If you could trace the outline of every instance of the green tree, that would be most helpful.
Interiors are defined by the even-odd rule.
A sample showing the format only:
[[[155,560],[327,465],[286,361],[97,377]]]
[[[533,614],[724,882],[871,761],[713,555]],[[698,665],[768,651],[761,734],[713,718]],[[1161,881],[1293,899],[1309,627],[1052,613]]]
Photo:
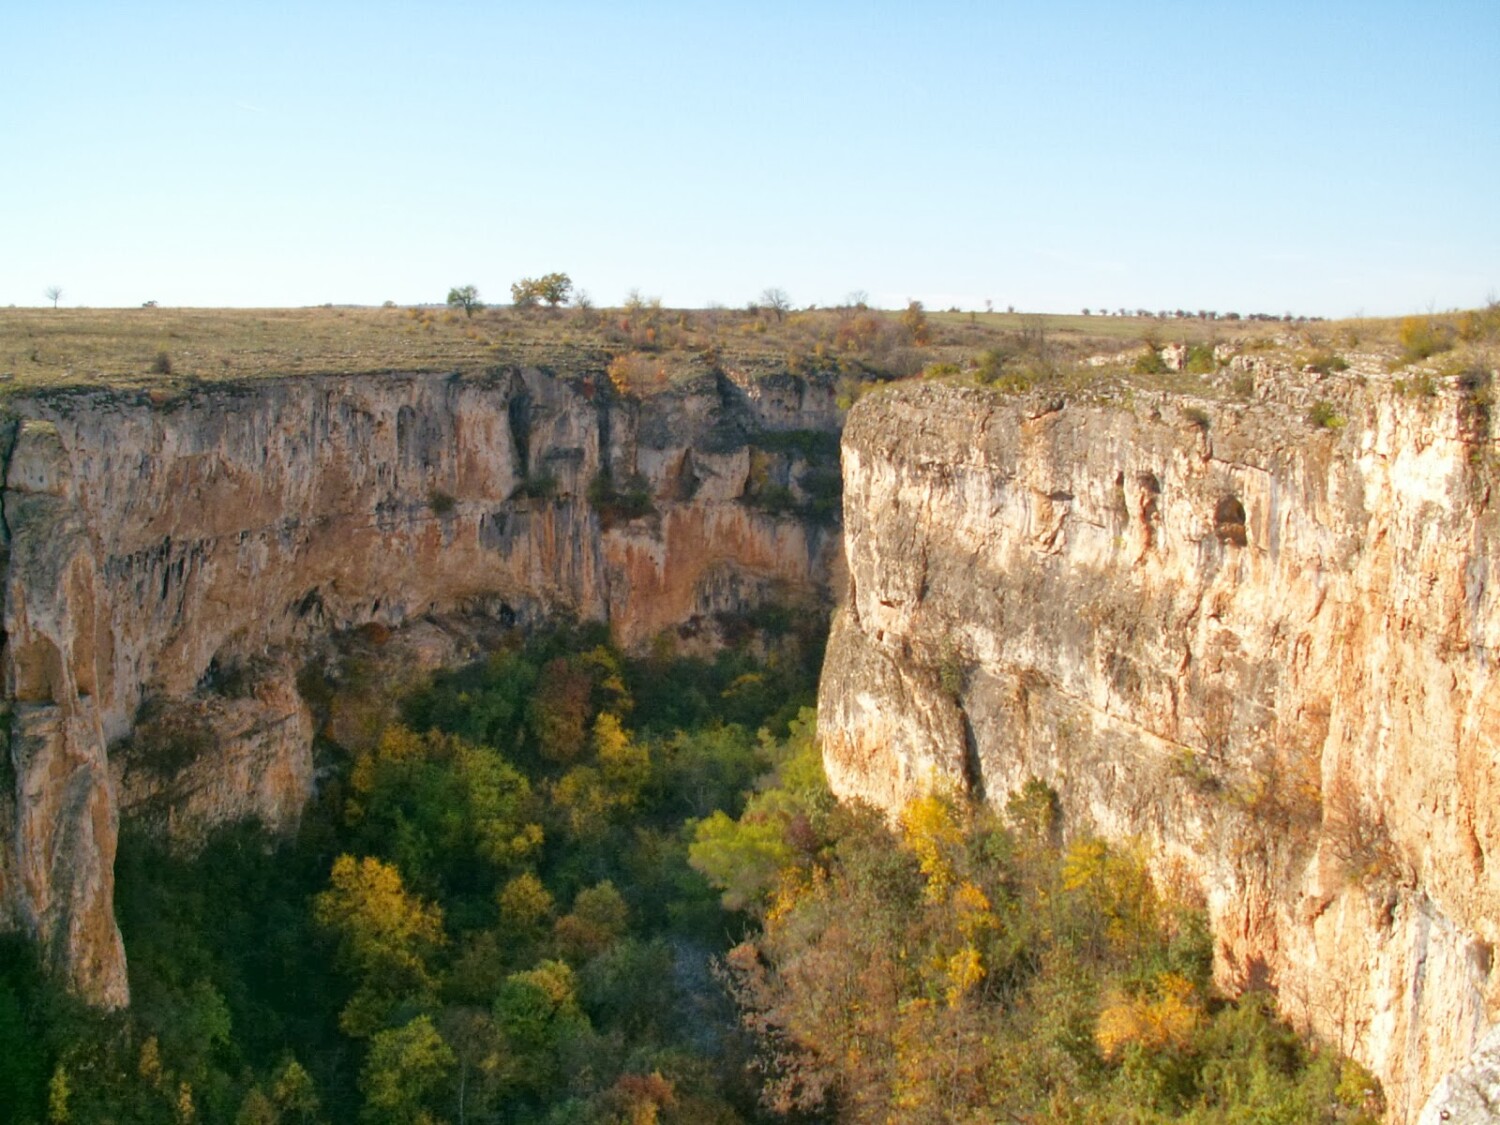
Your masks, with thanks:
[[[454,1077],[454,1100],[458,1125],[466,1125],[471,1114],[489,1120],[501,1088],[500,1080],[503,1066],[503,1044],[492,1014],[484,1009],[472,1007],[449,1007],[441,1013],[438,1020],[439,1029],[454,1051],[457,1073]]]
[[[27,1110],[39,1110],[42,1092],[46,1089],[49,1064],[44,1047],[37,1034],[39,1013],[35,1009],[38,989],[33,981],[31,988],[13,989],[7,981],[0,979],[0,1089],[19,1117],[28,1119]],[[0,948],[0,959],[14,955],[18,968],[23,959],[29,959],[29,951],[22,949]]]
[[[274,1103],[259,1086],[253,1086],[245,1096],[235,1117],[235,1125],[280,1125],[281,1117]]]
[[[545,275],[538,280],[541,299],[547,302],[551,307],[555,308],[567,302],[574,286],[566,273],[554,272]]]
[[[54,1071],[48,1087],[48,1114],[47,1119],[50,1125],[65,1125],[72,1120],[70,1112],[71,1086],[66,1068],[59,1064]]]
[[[420,735],[400,725],[388,728],[373,749],[358,756],[349,781],[352,797],[346,812],[364,849],[391,853],[403,873],[425,891],[491,893],[494,868],[504,869],[532,854],[541,844],[541,828],[530,821],[533,802],[529,782],[494,749],[433,730]],[[493,867],[474,863],[477,857]]]
[[[813,824],[831,804],[816,736],[816,711],[805,707],[790,724],[789,738],[778,744],[762,731],[761,756],[774,767],[762,790],[751,797],[737,820],[718,808],[703,820],[694,823],[689,855],[690,864],[720,890],[724,907],[735,910],[762,908],[785,874],[809,861],[809,850],[818,843]]]
[[[485,307],[480,300],[477,288],[473,284],[450,288],[446,300],[449,308],[462,309],[466,316],[471,317],[475,311],[481,310]]]
[[[272,1099],[285,1122],[295,1122],[299,1125],[308,1125],[316,1119],[320,1104],[315,1085],[310,1075],[295,1058],[287,1057],[275,1072],[272,1084]]]
[[[555,914],[555,904],[552,894],[533,872],[523,872],[506,883],[497,894],[497,903],[500,912],[499,927],[504,937],[513,944],[528,945],[540,939]]]
[[[547,960],[530,970],[511,974],[503,984],[493,1006],[494,1019],[504,1038],[509,1083],[536,1092],[545,1091],[561,1077],[566,1052],[592,1030],[578,1002],[573,971],[564,961]]]
[[[425,1125],[433,1120],[427,1109],[431,1101],[457,1063],[455,1055],[426,1015],[420,1015],[401,1027],[378,1032],[371,1040],[370,1050],[360,1076],[360,1087],[365,1097],[363,1118],[375,1125]]]
[[[722,902],[726,909],[743,910],[760,905],[776,886],[783,870],[791,866],[796,854],[787,838],[787,828],[798,807],[778,790],[757,796],[738,820],[718,810],[696,824],[689,852],[690,864],[722,892]]]
[[[580,961],[601,953],[625,935],[629,927],[628,906],[612,882],[606,881],[580,891],[575,898],[572,910],[556,922],[555,933],[559,947],[570,958]]]

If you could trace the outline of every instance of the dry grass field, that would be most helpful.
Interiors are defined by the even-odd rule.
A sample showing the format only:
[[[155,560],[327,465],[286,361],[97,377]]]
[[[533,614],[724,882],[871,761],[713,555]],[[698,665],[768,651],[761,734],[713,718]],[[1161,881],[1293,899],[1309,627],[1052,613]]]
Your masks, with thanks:
[[[0,394],[64,386],[175,389],[203,382],[319,374],[446,371],[472,373],[516,364],[577,370],[611,370],[621,388],[646,392],[684,373],[722,368],[750,372],[825,371],[855,383],[932,373],[1073,367],[1089,356],[1129,357],[1150,345],[1231,343],[1241,347],[1313,351],[1343,348],[1384,349],[1400,360],[1403,322],[1395,320],[1328,322],[1238,321],[1180,318],[872,310],[860,307],[785,312],[743,309],[672,310],[647,302],[616,309],[481,309],[471,317],[442,307],[327,307],[292,309],[0,309]],[[1450,318],[1425,318],[1443,338],[1457,340],[1477,323],[1493,332],[1498,315],[1493,308]]]

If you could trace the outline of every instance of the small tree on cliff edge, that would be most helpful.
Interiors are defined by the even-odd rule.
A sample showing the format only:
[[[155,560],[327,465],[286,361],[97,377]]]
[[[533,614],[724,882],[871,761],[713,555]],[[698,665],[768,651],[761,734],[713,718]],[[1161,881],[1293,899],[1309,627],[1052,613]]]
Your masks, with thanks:
[[[484,305],[480,301],[477,289],[473,284],[451,288],[447,296],[446,302],[450,308],[463,310],[466,316],[472,316],[474,311],[483,309]]]

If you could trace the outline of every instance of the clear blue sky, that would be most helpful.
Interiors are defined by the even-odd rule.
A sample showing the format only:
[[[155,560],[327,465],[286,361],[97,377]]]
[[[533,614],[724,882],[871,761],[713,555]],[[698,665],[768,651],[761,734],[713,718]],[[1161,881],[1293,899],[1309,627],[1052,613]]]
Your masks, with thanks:
[[[42,305],[47,285],[63,286],[63,305],[285,305],[440,301],[452,285],[471,283],[498,301],[517,277],[563,269],[600,304],[618,304],[632,287],[672,305],[740,304],[777,285],[798,304],[830,304],[859,289],[877,302],[1073,311],[1084,306],[1181,307],[1337,316],[1476,306],[1500,289],[1500,3],[1474,2],[1159,3],[653,4],[107,4],[83,1],[54,5],[9,3],[0,31],[0,305]]]

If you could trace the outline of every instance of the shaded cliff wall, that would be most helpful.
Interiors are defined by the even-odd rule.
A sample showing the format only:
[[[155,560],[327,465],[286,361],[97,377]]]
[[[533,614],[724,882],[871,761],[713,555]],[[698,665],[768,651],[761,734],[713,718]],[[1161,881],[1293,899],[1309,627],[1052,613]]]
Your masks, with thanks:
[[[293,824],[312,787],[311,718],[293,686],[300,648],[324,633],[372,622],[394,625],[456,608],[523,622],[557,610],[609,621],[620,643],[637,646],[664,629],[702,624],[771,596],[818,599],[826,589],[837,532],[790,509],[774,516],[745,502],[753,471],[796,500],[809,466],[795,451],[767,454],[754,445],[763,431],[825,424],[832,396],[796,380],[768,395],[710,375],[638,402],[617,399],[602,374],[558,377],[536,371],[508,371],[481,378],[402,375],[292,379],[194,390],[167,402],[118,392],[76,391],[9,401],[4,482],[4,675],[10,727],[0,795],[0,926],[34,934],[51,964],[97,1003],[126,1002],[125,960],[112,914],[112,867],[120,808],[168,797],[167,823],[191,827],[252,815],[277,825]],[[160,702],[156,760],[110,761],[145,700]],[[235,699],[196,691],[202,683],[253,662],[253,683]],[[593,498],[634,490],[635,507],[602,520]]]
[[[1072,831],[1147,840],[1158,877],[1205,899],[1217,939],[1218,975],[1228,988],[1273,984],[1283,1011],[1370,1065],[1386,1085],[1396,1120],[1411,1118],[1432,1083],[1466,1057],[1500,1013],[1494,946],[1500,935],[1500,494],[1484,386],[1449,387],[1433,398],[1403,397],[1376,368],[1316,386],[1288,371],[1263,380],[1260,402],[1186,401],[1138,391],[1093,401],[910,384],[864,400],[850,414],[843,442],[848,593],[836,617],[820,691],[820,729],[834,789],[893,810],[926,787],[952,783],[1000,804],[1030,776],[1055,786]],[[1307,422],[1313,398],[1331,399],[1332,428]]]

